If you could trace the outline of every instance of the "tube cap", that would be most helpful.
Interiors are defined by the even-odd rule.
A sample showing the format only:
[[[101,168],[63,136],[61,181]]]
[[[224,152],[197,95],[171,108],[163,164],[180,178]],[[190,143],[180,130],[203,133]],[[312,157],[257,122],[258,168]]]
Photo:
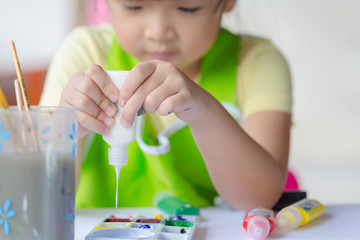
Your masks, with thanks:
[[[258,240],[262,240],[266,238],[270,232],[271,227],[269,222],[265,217],[261,216],[253,216],[249,221],[247,227],[247,231],[248,233],[253,239]]]
[[[293,229],[299,226],[301,222],[302,217],[300,212],[295,208],[290,206],[285,208],[278,213],[276,217],[276,225],[279,230],[284,231],[288,231]]]
[[[172,195],[171,194],[162,192],[163,193],[158,193],[154,198],[154,205],[156,206],[163,211],[170,215],[199,215],[199,209],[184,201],[183,200]]]
[[[115,166],[120,166],[120,167],[127,164],[127,160],[128,150],[126,146],[113,146],[113,147],[108,149],[109,159],[109,164]]]

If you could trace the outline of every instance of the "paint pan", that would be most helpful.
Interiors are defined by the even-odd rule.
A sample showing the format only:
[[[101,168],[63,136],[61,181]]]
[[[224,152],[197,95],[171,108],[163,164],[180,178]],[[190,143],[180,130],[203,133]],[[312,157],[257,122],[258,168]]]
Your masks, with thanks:
[[[105,218],[105,220],[97,225],[85,238],[87,240],[132,239],[152,239],[175,240],[192,240],[195,232],[199,216],[193,215],[179,215],[167,216],[155,217],[130,215],[128,217],[111,215],[113,216]],[[123,220],[129,222],[122,222]]]

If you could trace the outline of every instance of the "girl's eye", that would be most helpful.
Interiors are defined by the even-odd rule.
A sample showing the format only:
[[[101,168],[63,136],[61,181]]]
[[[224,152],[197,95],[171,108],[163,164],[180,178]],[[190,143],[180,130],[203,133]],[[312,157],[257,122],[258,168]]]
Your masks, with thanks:
[[[123,5],[124,8],[129,11],[135,11],[140,10],[143,8],[141,6],[137,6]]]
[[[198,12],[201,8],[202,7],[191,8],[181,7],[177,8],[181,11],[182,11],[186,13],[194,13]]]

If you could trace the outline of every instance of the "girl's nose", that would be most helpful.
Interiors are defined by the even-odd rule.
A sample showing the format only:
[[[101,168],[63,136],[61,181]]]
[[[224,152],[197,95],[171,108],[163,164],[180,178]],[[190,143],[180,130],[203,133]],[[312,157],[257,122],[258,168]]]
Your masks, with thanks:
[[[176,35],[176,32],[173,24],[170,18],[163,14],[159,14],[157,15],[152,17],[148,22],[145,31],[145,37],[150,40],[155,41],[166,41],[174,39]]]

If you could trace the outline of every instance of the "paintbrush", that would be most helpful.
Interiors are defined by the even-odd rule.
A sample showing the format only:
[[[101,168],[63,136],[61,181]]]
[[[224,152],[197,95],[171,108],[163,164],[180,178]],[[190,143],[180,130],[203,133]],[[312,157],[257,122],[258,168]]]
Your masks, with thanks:
[[[25,83],[23,79],[19,62],[14,42],[12,41],[11,40],[11,45],[15,66],[16,70],[17,78],[19,82],[20,88],[21,93],[24,106],[30,127],[30,130],[33,144],[35,152],[39,152],[39,143],[36,135],[34,126],[33,121],[30,114],[30,106],[25,86]]]
[[[14,81],[14,86],[15,90],[17,107],[19,114],[19,118],[21,130],[22,144],[23,151],[27,151],[28,148],[26,138],[26,130],[22,113],[22,109],[23,104],[22,103],[20,87],[19,82],[16,78]]]

